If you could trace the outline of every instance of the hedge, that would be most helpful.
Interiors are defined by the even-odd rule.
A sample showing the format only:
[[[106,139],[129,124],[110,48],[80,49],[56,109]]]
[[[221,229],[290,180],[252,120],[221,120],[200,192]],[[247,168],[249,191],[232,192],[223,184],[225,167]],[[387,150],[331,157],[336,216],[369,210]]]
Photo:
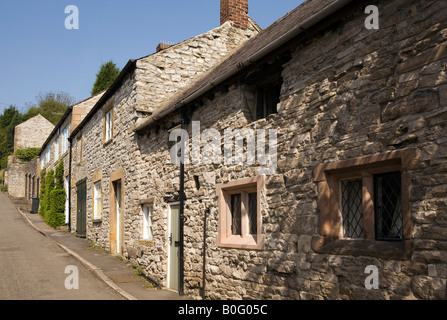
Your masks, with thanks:
[[[45,219],[48,225],[54,228],[65,225],[65,213],[64,215],[66,194],[65,190],[61,189],[55,189],[50,192],[49,205],[49,209],[45,215]]]

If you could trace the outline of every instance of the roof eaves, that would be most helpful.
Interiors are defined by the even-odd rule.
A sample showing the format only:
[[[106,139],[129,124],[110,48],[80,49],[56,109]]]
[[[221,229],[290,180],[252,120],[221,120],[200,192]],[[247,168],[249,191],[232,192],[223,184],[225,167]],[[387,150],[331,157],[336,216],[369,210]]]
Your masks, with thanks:
[[[125,78],[136,66],[137,59],[130,59],[126,65],[112,84],[98,101],[93,107],[83,120],[70,135],[69,139],[73,139],[79,132],[105,103],[114,95],[116,91],[120,86]]]

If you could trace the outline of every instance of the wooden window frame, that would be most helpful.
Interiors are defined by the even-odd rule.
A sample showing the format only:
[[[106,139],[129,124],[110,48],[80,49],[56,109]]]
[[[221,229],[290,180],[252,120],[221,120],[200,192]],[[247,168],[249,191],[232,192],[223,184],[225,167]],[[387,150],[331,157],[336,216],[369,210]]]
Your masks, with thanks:
[[[384,258],[409,259],[411,253],[412,241],[411,232],[412,226],[409,206],[410,182],[409,171],[416,169],[418,165],[419,152],[416,148],[400,150],[348,160],[323,164],[316,167],[314,171],[314,180],[318,186],[317,206],[319,211],[319,235],[312,238],[312,249],[320,253],[362,255]],[[403,237],[402,241],[395,242],[387,241],[380,241],[375,239],[374,202],[374,175],[392,172],[400,171],[402,184],[401,197],[402,203]],[[359,239],[351,239],[343,238],[342,229],[342,217],[340,207],[340,181],[354,178],[362,178],[362,195],[363,229],[365,238]]]
[[[218,184],[216,187],[216,194],[218,198],[218,209],[219,215],[218,225],[217,246],[224,248],[249,249],[258,250],[264,249],[264,236],[262,233],[261,196],[261,192],[264,187],[264,175],[252,178],[248,178],[230,182],[225,184]],[[242,235],[233,235],[231,231],[231,194],[242,193],[241,220],[241,225]],[[257,235],[252,235],[248,234],[248,214],[247,209],[248,196],[244,197],[246,194],[257,192]]]

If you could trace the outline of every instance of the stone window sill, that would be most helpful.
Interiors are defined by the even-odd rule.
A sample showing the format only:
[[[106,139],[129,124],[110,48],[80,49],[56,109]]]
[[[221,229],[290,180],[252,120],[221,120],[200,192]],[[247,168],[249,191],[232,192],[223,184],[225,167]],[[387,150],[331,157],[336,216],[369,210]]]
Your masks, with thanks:
[[[103,147],[105,147],[110,144],[112,143],[113,139],[112,137],[111,139],[110,139],[107,141],[103,142]]]
[[[152,240],[139,240],[138,243],[141,247],[142,246],[154,247],[154,241]]]
[[[312,249],[317,253],[341,255],[363,256],[367,256],[384,259],[409,260],[412,253],[412,240],[406,240],[393,242],[385,241],[378,241],[371,239],[339,239],[327,242],[323,236],[314,236],[312,239]]]
[[[264,236],[255,236],[249,235],[244,237],[235,235],[224,237],[219,237],[220,241],[218,241],[218,246],[222,248],[248,249],[258,250],[262,250],[264,247]]]

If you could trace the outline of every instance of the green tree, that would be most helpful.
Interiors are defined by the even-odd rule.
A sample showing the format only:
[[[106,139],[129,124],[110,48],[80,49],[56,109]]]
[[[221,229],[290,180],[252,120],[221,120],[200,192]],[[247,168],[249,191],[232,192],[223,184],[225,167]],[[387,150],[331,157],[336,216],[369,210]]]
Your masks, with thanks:
[[[0,117],[0,159],[2,159],[1,164],[1,168],[5,169],[7,165],[7,157],[13,153],[14,145],[14,134],[15,126],[23,122],[23,115],[19,112],[15,106],[11,106],[6,109]]]
[[[45,93],[39,93],[36,97],[36,104],[29,104],[27,112],[23,116],[23,120],[25,121],[35,116],[40,113],[44,117],[48,120],[55,125],[57,124],[69,106],[73,105],[75,103],[75,99],[65,92],[61,91],[57,92],[50,91]]]
[[[96,80],[94,84],[93,88],[91,92],[92,95],[96,95],[104,90],[109,88],[116,79],[118,76],[120,71],[116,64],[111,61],[108,62],[103,64],[102,64],[99,71],[96,75]]]
[[[11,106],[6,109],[5,109],[3,113],[0,117],[0,128],[5,128],[3,129],[10,127],[11,123],[16,122],[21,122],[23,118],[22,114],[19,111],[15,106]]]

